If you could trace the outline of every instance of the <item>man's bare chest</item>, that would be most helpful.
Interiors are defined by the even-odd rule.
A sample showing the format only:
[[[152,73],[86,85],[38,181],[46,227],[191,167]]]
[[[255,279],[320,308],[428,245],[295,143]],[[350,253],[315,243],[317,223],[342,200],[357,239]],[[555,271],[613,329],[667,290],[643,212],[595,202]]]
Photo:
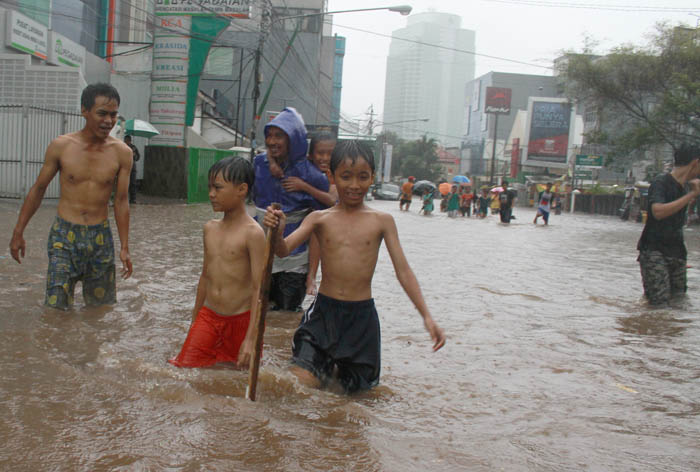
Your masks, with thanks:
[[[78,184],[87,182],[91,182],[103,185],[111,185],[117,176],[119,169],[119,164],[116,157],[108,154],[92,155],[86,155],[75,154],[71,155],[63,155],[59,161],[62,181],[66,183]]]

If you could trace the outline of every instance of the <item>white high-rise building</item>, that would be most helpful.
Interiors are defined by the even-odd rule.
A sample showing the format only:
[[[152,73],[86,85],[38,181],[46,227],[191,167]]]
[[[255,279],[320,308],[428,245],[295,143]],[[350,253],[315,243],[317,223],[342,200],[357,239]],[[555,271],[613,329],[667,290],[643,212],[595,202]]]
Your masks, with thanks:
[[[386,83],[383,115],[384,129],[395,132],[401,138],[414,140],[427,133],[428,138],[434,138],[445,146],[459,146],[464,130],[465,84],[475,77],[475,60],[473,54],[458,51],[475,51],[475,32],[461,28],[461,17],[453,14],[433,12],[410,15],[406,27],[393,32],[387,63]]]

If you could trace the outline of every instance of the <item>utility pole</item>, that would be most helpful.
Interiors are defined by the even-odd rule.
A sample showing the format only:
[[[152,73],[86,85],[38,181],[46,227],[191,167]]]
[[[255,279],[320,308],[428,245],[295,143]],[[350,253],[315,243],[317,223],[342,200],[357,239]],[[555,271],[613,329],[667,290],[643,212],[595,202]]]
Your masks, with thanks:
[[[250,161],[252,162],[255,156],[255,145],[256,131],[260,118],[257,109],[257,102],[260,96],[260,86],[261,82],[260,65],[263,47],[268,33],[271,22],[271,12],[269,2],[265,1],[262,5],[259,42],[255,52],[254,74],[253,107],[254,115],[250,135],[251,146]]]
[[[240,53],[239,75],[238,84],[238,88],[236,110],[236,117],[235,140],[234,145],[238,147],[238,139],[240,132],[239,121],[240,117],[241,91],[242,80],[243,66],[244,48],[241,48]]]
[[[369,116],[367,127],[368,129],[368,135],[372,137],[373,133],[374,122],[373,118],[375,114],[373,110],[373,105],[374,104],[370,105],[369,112],[365,114]]]
[[[490,184],[493,185],[495,184],[494,179],[494,174],[496,155],[497,132],[498,126],[498,114],[494,114],[494,133],[492,151],[492,156],[490,174]]]

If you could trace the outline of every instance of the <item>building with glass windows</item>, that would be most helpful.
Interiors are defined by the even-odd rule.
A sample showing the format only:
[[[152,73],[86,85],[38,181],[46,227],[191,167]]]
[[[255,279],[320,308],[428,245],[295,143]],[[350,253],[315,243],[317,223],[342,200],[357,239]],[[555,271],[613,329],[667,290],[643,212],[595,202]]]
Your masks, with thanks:
[[[401,138],[413,140],[427,134],[428,138],[434,138],[447,147],[459,145],[463,131],[465,84],[474,78],[475,70],[474,54],[464,53],[475,49],[475,32],[461,28],[461,19],[458,15],[434,12],[409,15],[406,27],[393,32],[387,62],[383,120],[385,130],[394,132]]]

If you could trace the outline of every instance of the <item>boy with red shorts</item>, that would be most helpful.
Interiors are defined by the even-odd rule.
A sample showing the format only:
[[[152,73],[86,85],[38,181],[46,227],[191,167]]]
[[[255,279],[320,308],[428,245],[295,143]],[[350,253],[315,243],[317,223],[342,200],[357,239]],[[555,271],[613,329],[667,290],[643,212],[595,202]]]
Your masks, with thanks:
[[[253,166],[245,158],[233,157],[218,161],[209,170],[209,196],[213,209],[225,213],[222,219],[208,221],[204,226],[204,258],[202,272],[198,284],[192,323],[189,332],[179,355],[168,362],[179,367],[205,367],[220,362],[235,362],[239,367],[248,365],[254,346],[253,324],[249,315],[256,310],[263,269],[265,238],[262,228],[246,211],[245,204],[246,198],[254,182]]]

